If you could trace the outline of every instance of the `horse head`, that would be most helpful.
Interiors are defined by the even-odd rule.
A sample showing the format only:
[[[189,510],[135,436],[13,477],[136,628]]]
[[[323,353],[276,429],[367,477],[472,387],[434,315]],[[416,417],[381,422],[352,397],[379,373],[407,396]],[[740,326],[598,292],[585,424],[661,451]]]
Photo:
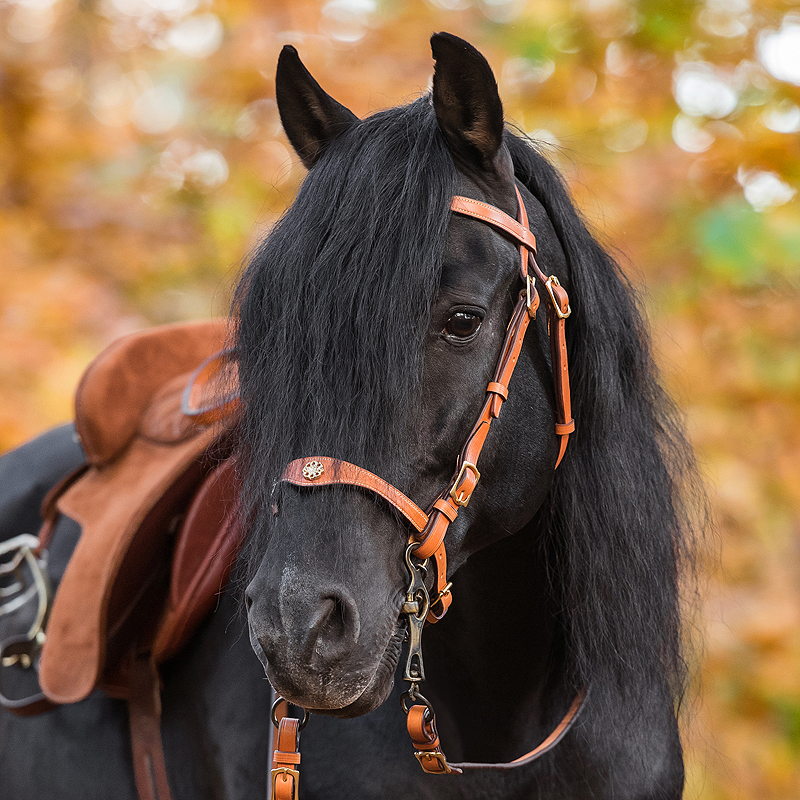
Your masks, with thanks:
[[[311,491],[278,481],[284,466],[294,458],[315,454],[353,461],[399,487],[422,508],[429,507],[452,478],[457,457],[482,406],[521,287],[518,243],[478,220],[449,213],[450,197],[460,194],[518,216],[513,162],[504,140],[503,111],[492,69],[478,51],[452,34],[436,34],[431,40],[436,65],[431,97],[361,120],[323,91],[291,47],[284,47],[277,69],[277,100],[285,132],[309,172],[297,199],[254,258],[240,288],[238,356],[245,408],[242,427],[245,498],[249,501],[253,574],[246,592],[251,639],[277,692],[303,707],[344,717],[364,713],[381,704],[390,691],[403,637],[398,621],[407,579],[403,557],[410,526],[390,505],[355,487],[331,486]],[[530,327],[507,400],[481,455],[482,477],[471,501],[449,528],[445,544],[451,575],[472,553],[528,524],[549,491],[558,451],[551,371],[544,314]],[[566,260],[544,207],[520,186],[544,268],[566,280]]]

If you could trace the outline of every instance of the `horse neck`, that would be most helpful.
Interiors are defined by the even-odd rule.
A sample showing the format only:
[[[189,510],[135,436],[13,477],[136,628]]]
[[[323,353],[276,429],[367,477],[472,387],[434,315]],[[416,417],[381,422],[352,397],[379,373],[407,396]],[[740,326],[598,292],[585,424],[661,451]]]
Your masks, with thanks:
[[[425,628],[424,653],[427,679],[422,689],[435,704],[441,737],[450,758],[486,761],[508,761],[531,749],[550,732],[570,702],[570,690],[565,681],[563,637],[557,624],[554,604],[547,590],[547,574],[536,527],[533,523],[525,529],[474,554],[454,576],[454,600],[448,615],[439,624]]]

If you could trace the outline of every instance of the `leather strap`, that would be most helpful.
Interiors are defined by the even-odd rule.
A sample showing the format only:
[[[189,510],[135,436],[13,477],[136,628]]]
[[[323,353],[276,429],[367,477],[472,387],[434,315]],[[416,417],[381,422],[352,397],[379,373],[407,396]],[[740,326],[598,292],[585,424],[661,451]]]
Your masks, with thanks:
[[[436,725],[434,712],[427,705],[415,704],[410,708],[407,717],[407,730],[416,749],[415,755],[425,772],[432,774],[459,774],[464,771],[477,770],[506,770],[532,763],[557,745],[572,726],[580,713],[587,695],[586,689],[581,689],[573,700],[567,713],[547,738],[529,752],[510,762],[492,763],[465,762],[449,763],[441,750]]]
[[[409,498],[385,480],[358,466],[338,459],[322,456],[314,456],[294,460],[286,467],[281,480],[303,488],[309,488],[337,484],[345,484],[365,488],[382,497],[407,518],[418,531],[423,531],[428,521],[428,516]]]
[[[528,227],[528,215],[518,189],[516,185],[518,222],[499,209],[468,197],[455,196],[449,208],[456,213],[478,219],[511,236],[519,246],[520,258],[520,273],[530,299],[529,316],[535,317],[538,297],[534,305],[532,284],[536,278],[543,284],[539,290],[545,295],[547,312],[547,328],[550,335],[550,350],[556,399],[556,435],[561,438],[556,466],[560,464],[566,450],[569,436],[575,429],[570,400],[565,321],[572,312],[567,292],[554,275],[546,277],[536,261],[536,239]],[[498,381],[506,390],[516,362],[516,358],[505,363],[509,371],[505,381]],[[519,348],[521,348],[527,324],[519,333]],[[503,363],[505,355],[505,349],[498,363],[498,372]],[[529,277],[529,266],[535,275],[534,279]],[[506,346],[510,342],[507,335]]]
[[[301,757],[298,751],[299,741],[299,721],[295,718],[284,716],[279,721],[276,746],[273,755],[271,774],[271,800],[298,800],[299,768]]]
[[[160,680],[157,668],[149,654],[143,654],[133,659],[130,666],[129,679],[130,694],[128,700],[129,719],[136,786],[140,800],[172,800],[167,775],[160,727],[161,719],[161,703]]]
[[[535,237],[528,227],[527,218],[523,219],[521,213],[519,221],[514,219],[498,208],[474,199],[461,196],[454,196],[450,207],[453,212],[479,219],[508,234],[521,246],[535,254],[537,250]],[[515,186],[520,210],[524,208],[519,193]],[[527,272],[522,272],[523,282],[527,276]]]

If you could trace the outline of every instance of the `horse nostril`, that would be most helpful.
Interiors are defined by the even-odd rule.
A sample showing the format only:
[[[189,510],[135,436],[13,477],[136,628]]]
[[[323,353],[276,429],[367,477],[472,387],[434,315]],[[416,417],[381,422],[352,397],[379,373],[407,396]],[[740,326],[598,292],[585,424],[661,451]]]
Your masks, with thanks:
[[[316,615],[311,624],[311,631],[313,643],[312,659],[318,658],[327,661],[346,655],[357,642],[360,631],[360,620],[355,602],[342,592],[323,597]]]

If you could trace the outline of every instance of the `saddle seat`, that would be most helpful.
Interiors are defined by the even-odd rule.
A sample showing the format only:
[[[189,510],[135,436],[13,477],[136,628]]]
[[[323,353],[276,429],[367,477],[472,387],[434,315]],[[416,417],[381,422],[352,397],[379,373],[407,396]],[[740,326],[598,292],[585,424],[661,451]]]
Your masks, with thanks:
[[[228,577],[240,544],[235,511],[237,492],[235,471],[226,434],[230,426],[211,419],[215,415],[187,413],[181,402],[185,392],[193,389],[198,367],[224,346],[228,331],[226,320],[215,320],[165,326],[129,335],[109,346],[88,368],[76,393],[76,427],[87,457],[87,465],[63,481],[45,501],[42,544],[44,548],[59,513],[78,521],[83,531],[57,591],[48,622],[38,677],[43,693],[51,702],[61,704],[82,700],[98,686],[114,696],[132,699],[142,681],[131,672],[134,664],[146,662],[152,675],[156,665],[178,652],[213,606]],[[218,377],[201,384],[207,405],[220,407],[223,381]]]

